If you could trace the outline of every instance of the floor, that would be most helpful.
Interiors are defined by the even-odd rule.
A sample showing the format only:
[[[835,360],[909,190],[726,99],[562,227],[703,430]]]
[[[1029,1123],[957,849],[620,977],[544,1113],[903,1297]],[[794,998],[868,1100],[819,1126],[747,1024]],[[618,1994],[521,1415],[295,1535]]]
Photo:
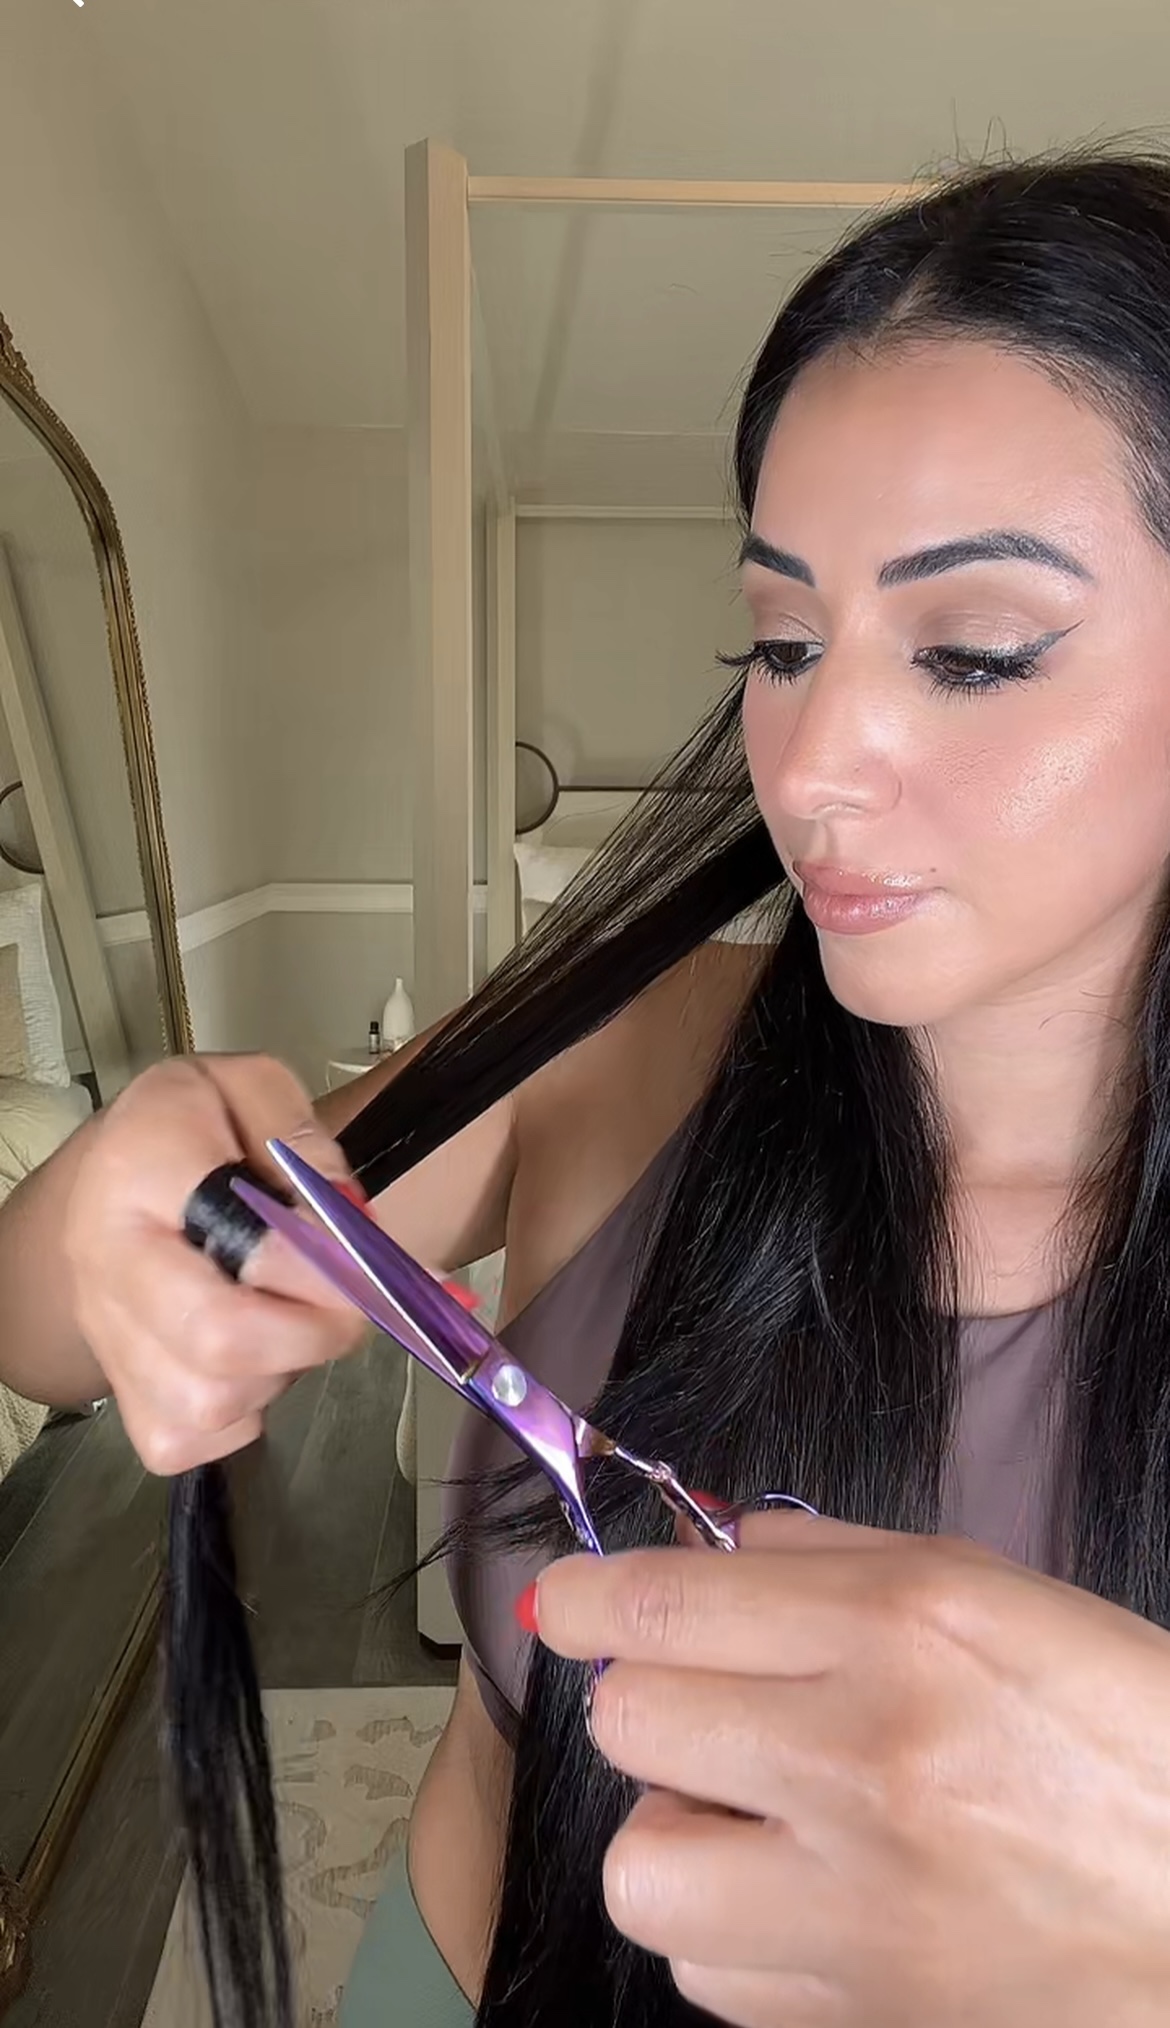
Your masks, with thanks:
[[[428,1650],[417,1634],[413,1583],[388,1602],[378,1594],[413,1558],[415,1497],[395,1464],[394,1435],[404,1389],[404,1354],[377,1337],[358,1355],[300,1381],[270,1416],[267,1439],[241,1459],[233,1472],[242,1590],[254,1610],[256,1651],[263,1685],[280,1690],[376,1685],[452,1685],[457,1659]],[[34,1936],[33,1972],[25,1991],[4,2015],[4,2028],[140,2028],[162,1951],[183,1867],[162,1784],[157,1686],[153,1669],[138,1693],[100,1775]],[[4,1638],[32,1639],[31,1629],[12,1628],[6,1606]],[[86,1623],[101,1620],[100,1599],[85,1601]],[[110,1570],[109,1587],[125,1582],[125,1572]]]

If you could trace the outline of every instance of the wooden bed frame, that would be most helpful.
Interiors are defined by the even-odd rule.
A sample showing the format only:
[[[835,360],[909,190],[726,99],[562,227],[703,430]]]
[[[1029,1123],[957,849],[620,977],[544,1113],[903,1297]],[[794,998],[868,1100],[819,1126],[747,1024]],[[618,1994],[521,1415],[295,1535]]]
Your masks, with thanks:
[[[472,987],[472,720],[473,672],[472,581],[472,371],[484,391],[483,410],[491,484],[487,536],[488,663],[487,672],[487,919],[489,965],[498,962],[515,940],[515,589],[517,521],[526,517],[723,519],[704,509],[532,506],[514,501],[500,451],[470,253],[469,209],[484,205],[654,209],[868,210],[921,193],[928,185],[900,184],[475,177],[455,150],[426,140],[406,151],[406,287],[409,412],[410,574],[416,780],[414,827],[414,999],[421,1028],[464,1000]]]

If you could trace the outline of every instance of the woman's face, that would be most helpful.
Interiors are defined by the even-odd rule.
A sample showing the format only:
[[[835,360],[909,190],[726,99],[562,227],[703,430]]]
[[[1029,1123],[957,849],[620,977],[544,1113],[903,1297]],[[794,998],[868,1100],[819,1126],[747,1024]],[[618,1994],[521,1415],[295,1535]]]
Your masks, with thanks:
[[[845,355],[810,367],[782,406],[764,458],[742,576],[759,651],[746,686],[743,720],[758,805],[817,930],[829,987],[846,1006],[869,1019],[914,1026],[1043,992],[1088,991],[1136,951],[1170,859],[1170,558],[1147,531],[1131,491],[1122,442],[1104,419],[1017,358],[980,343],[938,343],[868,361]]]

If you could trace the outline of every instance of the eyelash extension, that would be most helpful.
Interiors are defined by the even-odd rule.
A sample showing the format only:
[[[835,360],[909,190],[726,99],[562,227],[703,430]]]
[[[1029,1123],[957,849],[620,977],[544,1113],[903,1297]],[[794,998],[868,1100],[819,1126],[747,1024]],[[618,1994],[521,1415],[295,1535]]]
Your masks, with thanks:
[[[1010,683],[1025,681],[1039,674],[1042,656],[1067,630],[1061,630],[1017,651],[979,650],[953,646],[921,650],[915,657],[915,665],[931,672],[933,692],[972,694],[989,692]],[[746,677],[756,670],[775,683],[795,680],[809,670],[812,642],[760,640],[739,654],[718,655],[719,664]]]

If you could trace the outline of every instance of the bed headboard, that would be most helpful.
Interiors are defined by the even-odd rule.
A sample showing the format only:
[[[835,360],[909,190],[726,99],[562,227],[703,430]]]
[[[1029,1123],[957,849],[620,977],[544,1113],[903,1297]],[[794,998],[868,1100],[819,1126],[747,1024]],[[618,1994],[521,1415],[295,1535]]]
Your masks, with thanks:
[[[657,783],[643,787],[599,784],[562,784],[551,758],[529,742],[517,742],[517,748],[537,757],[547,772],[549,793],[537,821],[518,828],[513,850],[518,874],[520,933],[522,938],[557,899],[634,804],[644,795],[676,795],[696,792]],[[718,934],[718,941],[752,944],[771,941],[775,935],[774,911],[763,905],[745,912]]]

